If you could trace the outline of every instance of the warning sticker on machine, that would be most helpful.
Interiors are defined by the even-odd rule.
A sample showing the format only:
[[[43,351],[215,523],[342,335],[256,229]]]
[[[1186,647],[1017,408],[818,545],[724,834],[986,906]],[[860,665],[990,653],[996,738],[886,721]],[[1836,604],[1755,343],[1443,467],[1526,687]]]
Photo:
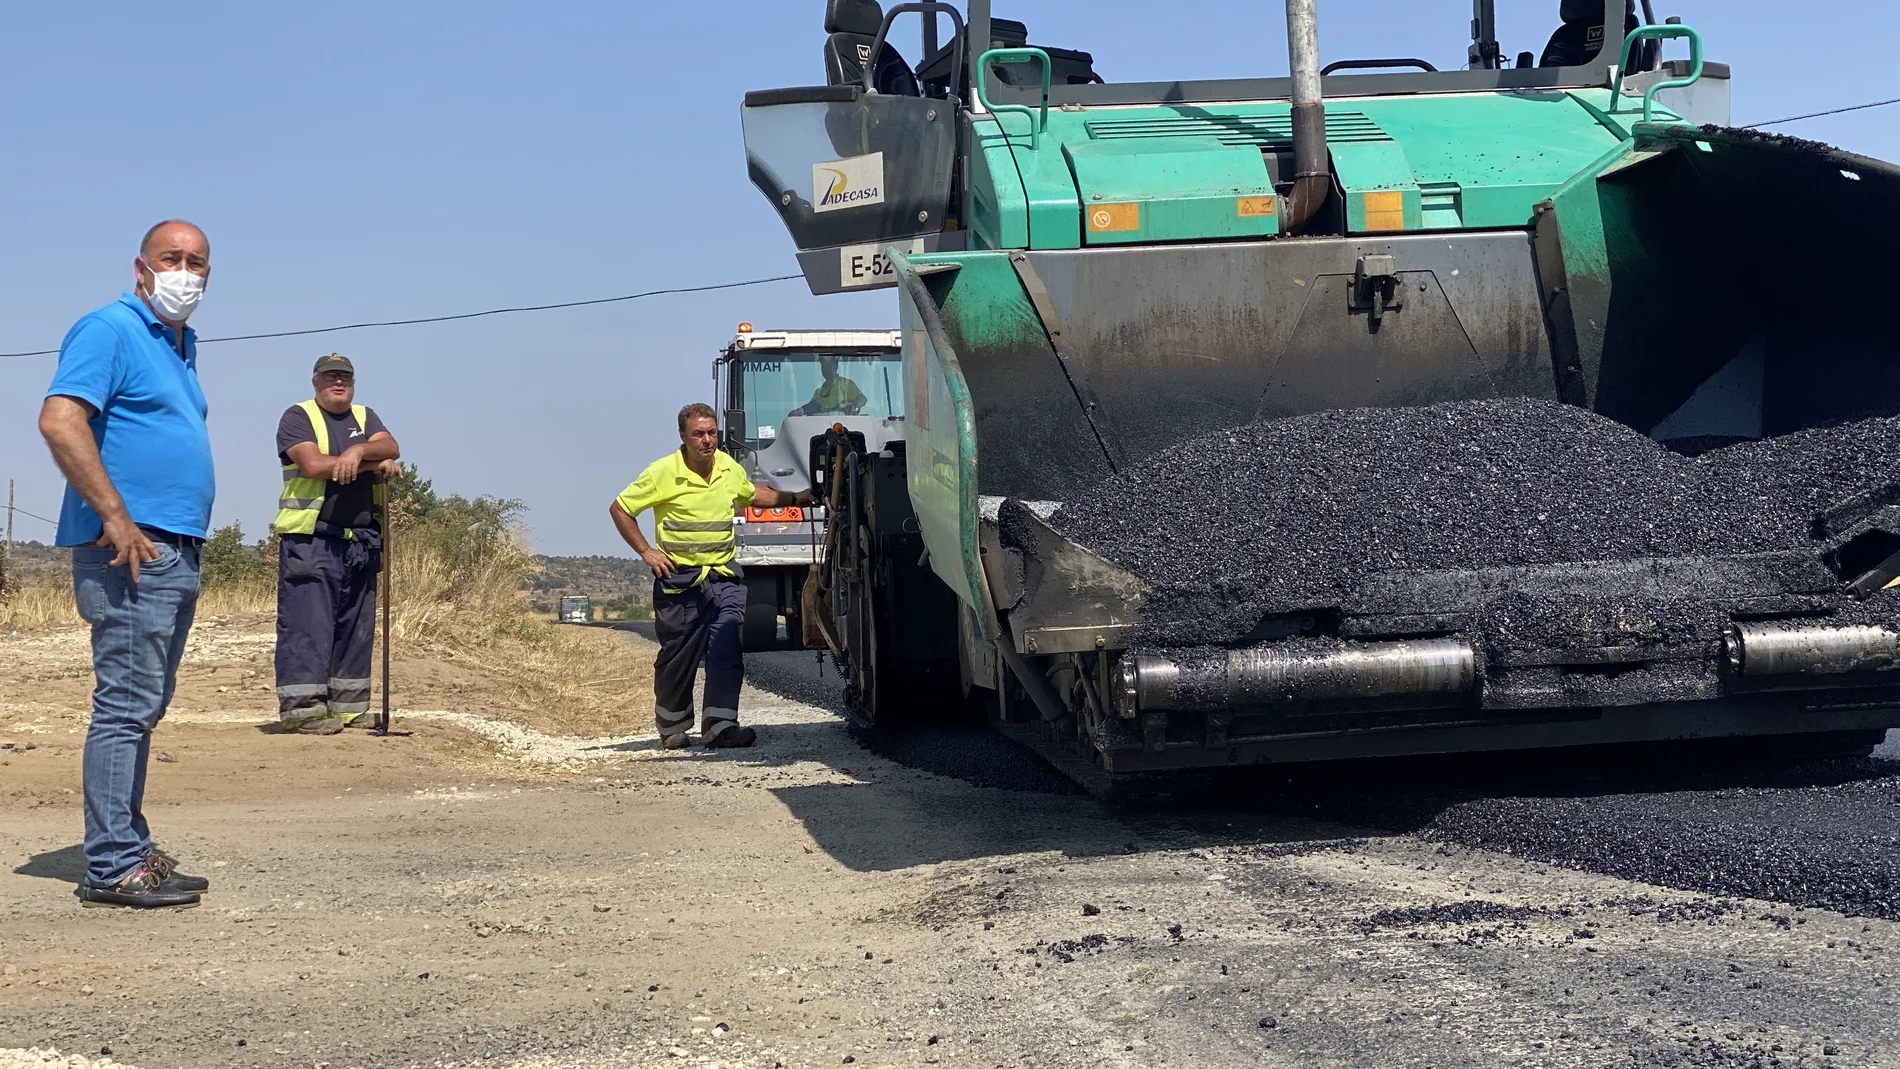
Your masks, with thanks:
[[[877,205],[885,202],[883,152],[876,152],[865,155],[813,164],[812,206],[816,213]]]
[[[1087,216],[1087,229],[1092,233],[1140,230],[1140,205],[1136,203],[1091,204]]]

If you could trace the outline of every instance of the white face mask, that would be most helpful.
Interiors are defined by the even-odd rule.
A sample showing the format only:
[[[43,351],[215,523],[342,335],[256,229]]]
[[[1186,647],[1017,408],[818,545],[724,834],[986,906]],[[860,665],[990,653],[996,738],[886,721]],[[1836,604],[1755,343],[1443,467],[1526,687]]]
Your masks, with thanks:
[[[190,316],[202,297],[206,280],[203,276],[184,270],[153,272],[154,283],[148,297],[158,315],[167,322],[182,323]]]

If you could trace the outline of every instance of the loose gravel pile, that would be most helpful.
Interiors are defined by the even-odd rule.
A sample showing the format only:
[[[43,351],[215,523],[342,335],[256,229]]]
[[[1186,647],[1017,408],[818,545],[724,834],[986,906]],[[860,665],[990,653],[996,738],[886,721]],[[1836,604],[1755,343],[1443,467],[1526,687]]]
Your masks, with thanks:
[[[1177,645],[1236,643],[1265,615],[1336,605],[1369,575],[1393,570],[1474,568],[1819,548],[1809,534],[1813,514],[1862,490],[1900,481],[1900,419],[1883,418],[1717,449],[1692,458],[1673,453],[1645,436],[1580,408],[1531,398],[1453,402],[1422,408],[1344,410],[1250,424],[1194,439],[1116,474],[1086,497],[1066,503],[1051,521],[1060,532],[1149,580],[1157,591],[1143,611],[1146,639]]]

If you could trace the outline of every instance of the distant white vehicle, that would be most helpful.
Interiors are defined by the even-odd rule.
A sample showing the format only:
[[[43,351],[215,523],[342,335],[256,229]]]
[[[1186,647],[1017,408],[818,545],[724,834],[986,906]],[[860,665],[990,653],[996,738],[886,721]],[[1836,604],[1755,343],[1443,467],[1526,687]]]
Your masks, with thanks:
[[[561,623],[584,624],[594,622],[594,615],[590,597],[585,596],[565,596],[560,599],[556,620]]]

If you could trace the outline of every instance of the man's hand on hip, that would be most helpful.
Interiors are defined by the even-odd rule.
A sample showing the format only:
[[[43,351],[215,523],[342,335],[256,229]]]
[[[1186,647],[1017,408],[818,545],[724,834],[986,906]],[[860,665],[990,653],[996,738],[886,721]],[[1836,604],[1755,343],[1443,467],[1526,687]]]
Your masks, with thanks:
[[[114,567],[128,566],[132,583],[138,583],[141,564],[155,559],[160,555],[158,550],[142,530],[135,525],[128,516],[121,515],[104,521],[103,526],[104,534],[96,544],[102,546],[109,545],[117,551],[109,564]]]
[[[642,560],[650,567],[656,577],[662,579],[668,578],[678,570],[677,566],[667,554],[658,548],[649,548],[641,553]]]

